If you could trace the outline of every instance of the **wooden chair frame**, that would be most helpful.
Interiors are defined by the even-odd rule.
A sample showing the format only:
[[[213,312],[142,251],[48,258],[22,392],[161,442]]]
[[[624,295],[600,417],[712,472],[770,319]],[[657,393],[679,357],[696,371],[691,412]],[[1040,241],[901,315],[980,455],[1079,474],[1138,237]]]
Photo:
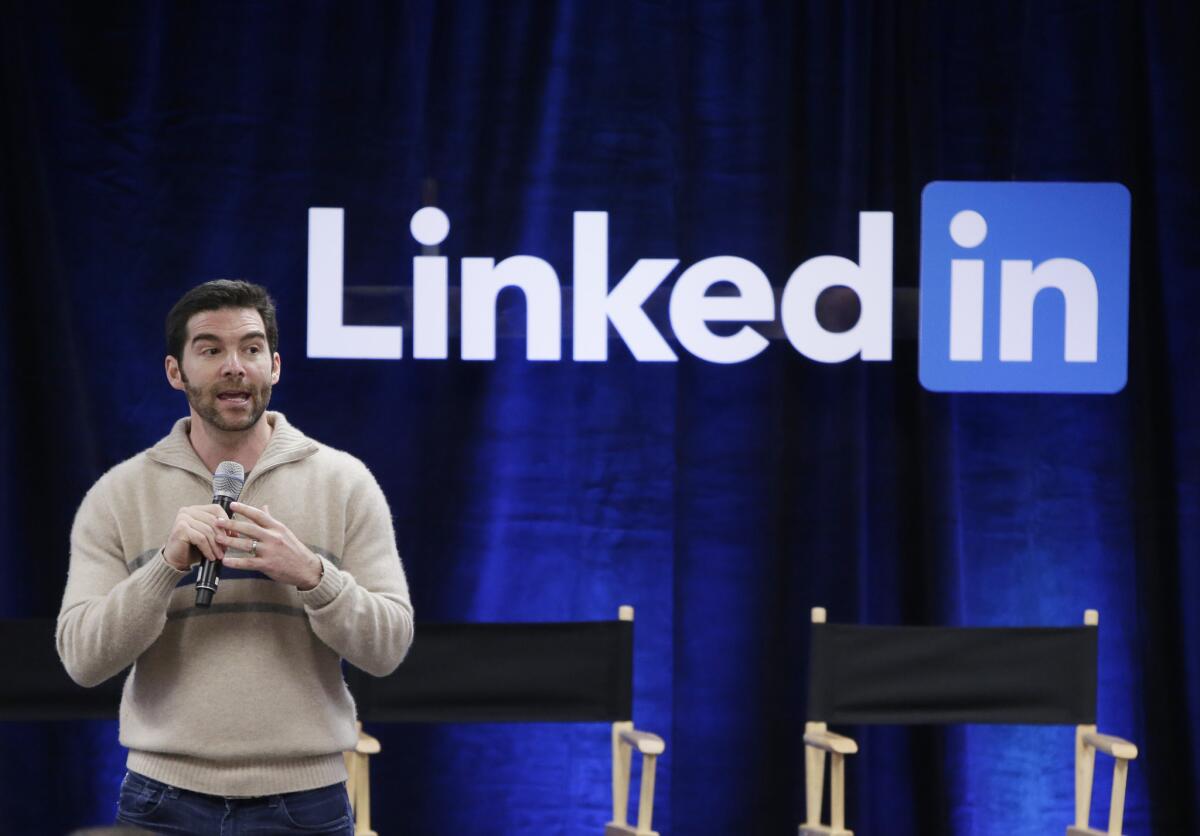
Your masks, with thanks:
[[[1121,836],[1129,761],[1137,758],[1138,750],[1134,744],[1119,737],[1098,733],[1096,725],[1078,725],[1075,731],[1075,823],[1065,829],[1067,836]],[[844,758],[859,751],[854,739],[828,731],[825,722],[810,722],[805,727],[806,818],[799,828],[799,836],[854,836],[845,826],[845,798]],[[1091,828],[1089,823],[1096,752],[1112,756],[1114,765],[1108,827],[1105,831]],[[826,754],[830,761],[830,824],[822,824],[822,816]],[[1099,623],[1098,610],[1085,610],[1084,624],[1096,628]],[[825,608],[817,607],[812,609],[812,623],[826,623]]]

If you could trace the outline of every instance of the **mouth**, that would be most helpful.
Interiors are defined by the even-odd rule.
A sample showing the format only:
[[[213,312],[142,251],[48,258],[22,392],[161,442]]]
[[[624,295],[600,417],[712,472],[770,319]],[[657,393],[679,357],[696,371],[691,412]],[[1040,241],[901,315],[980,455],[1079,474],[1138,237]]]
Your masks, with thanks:
[[[216,398],[221,402],[233,405],[246,405],[250,400],[250,393],[247,391],[228,391],[219,393]]]

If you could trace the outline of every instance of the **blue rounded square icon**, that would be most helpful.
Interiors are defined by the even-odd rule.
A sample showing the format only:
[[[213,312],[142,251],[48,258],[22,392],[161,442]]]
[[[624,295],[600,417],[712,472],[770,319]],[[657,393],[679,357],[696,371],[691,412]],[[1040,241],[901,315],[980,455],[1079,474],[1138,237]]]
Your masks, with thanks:
[[[1011,392],[1116,393],[1127,381],[1129,274],[1130,194],[1120,183],[938,182],[928,183],[923,192],[921,230],[919,376],[925,389],[943,392]]]

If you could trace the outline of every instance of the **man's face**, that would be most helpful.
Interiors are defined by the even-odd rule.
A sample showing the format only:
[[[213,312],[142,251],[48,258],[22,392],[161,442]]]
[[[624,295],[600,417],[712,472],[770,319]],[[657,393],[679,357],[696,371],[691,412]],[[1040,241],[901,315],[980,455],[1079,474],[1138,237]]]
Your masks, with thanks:
[[[223,308],[194,314],[188,321],[181,366],[171,355],[166,358],[167,377],[172,386],[185,392],[194,416],[216,430],[231,432],[247,431],[259,421],[269,402],[272,386],[279,380],[280,356],[270,352],[263,322],[257,310],[250,308]]]

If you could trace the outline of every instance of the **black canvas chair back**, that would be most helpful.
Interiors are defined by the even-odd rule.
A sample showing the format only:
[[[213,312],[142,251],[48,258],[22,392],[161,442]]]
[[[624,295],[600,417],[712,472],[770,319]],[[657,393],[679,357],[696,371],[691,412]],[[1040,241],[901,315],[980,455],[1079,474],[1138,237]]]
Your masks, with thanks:
[[[608,621],[604,622],[422,624],[407,660],[391,675],[378,679],[348,668],[348,680],[363,720],[389,722],[617,722],[632,718],[633,621]]]
[[[1093,626],[1058,628],[976,628],[881,626],[813,623],[808,720],[842,724],[934,724],[963,723],[1094,725],[1096,718],[1097,629]]]
[[[424,624],[408,657],[396,672],[379,680],[348,666],[345,675],[358,704],[360,719],[384,722],[622,722],[632,718],[633,621],[597,622]],[[0,719],[20,721],[116,718],[124,676],[117,676],[94,688],[82,688],[68,678],[55,648],[54,619],[0,619],[0,641],[11,671],[0,686]]]

